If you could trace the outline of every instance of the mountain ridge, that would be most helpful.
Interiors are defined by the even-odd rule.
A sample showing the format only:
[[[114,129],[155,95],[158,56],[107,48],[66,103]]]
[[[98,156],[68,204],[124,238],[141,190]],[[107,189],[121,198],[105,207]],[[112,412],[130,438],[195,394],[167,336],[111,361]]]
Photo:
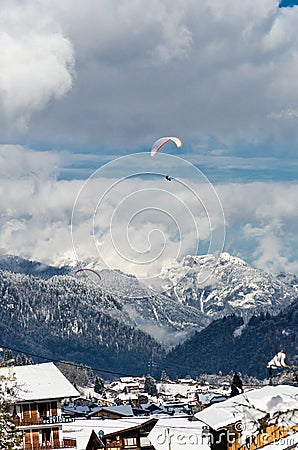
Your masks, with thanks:
[[[214,330],[219,326],[227,348],[234,342],[241,342],[255,316],[269,315],[273,324],[273,317],[279,317],[281,311],[293,304],[297,298],[297,278],[289,273],[275,276],[251,267],[241,259],[224,254],[217,259],[211,255],[193,257],[189,256],[162,272],[161,281],[163,294],[145,287],[132,275],[128,276],[129,282],[125,287],[128,296],[114,295],[94,283],[85,274],[76,275],[74,268],[51,268],[20,258],[9,256],[9,271],[0,270],[0,330],[4,346],[17,348],[20,342],[26,346],[24,350],[45,355],[57,359],[66,359],[125,372],[146,373],[149,361],[154,357],[155,364],[174,364],[165,356],[171,348],[177,350],[200,334],[225,352],[224,347],[214,343]],[[187,351],[179,355],[181,363],[180,371],[189,364],[188,358],[196,360],[198,350],[205,351],[198,343],[192,349],[193,355],[189,356]],[[217,370],[218,365],[228,368],[221,360],[217,351],[209,357],[210,369]],[[108,283],[108,277],[118,283],[121,273],[100,271],[101,275]],[[245,353],[253,339],[253,332],[242,345]],[[207,369],[208,359],[204,363],[191,370]],[[210,275],[201,284],[200,275],[209,271]],[[258,372],[249,361],[246,370]],[[8,258],[0,258],[0,267],[4,266]],[[234,317],[234,325],[229,325],[228,317]],[[211,364],[216,356],[219,365]],[[137,292],[145,297],[132,297]],[[221,336],[216,338],[221,345]]]
[[[253,315],[268,312],[275,314],[295,300],[298,296],[298,287],[297,278],[290,274],[282,274],[275,276],[258,269],[254,268],[244,261],[227,253],[222,253],[217,259],[213,255],[195,256],[187,256],[180,261],[162,270],[159,280],[159,290],[154,290],[142,283],[133,275],[128,275],[116,270],[101,270],[101,283],[92,285],[104,293],[105,297],[113,298],[120,302],[125,313],[133,319],[134,324],[142,331],[150,334],[164,344],[172,346],[184,339],[188,338],[191,334],[204,328],[214,320],[227,315],[235,314],[243,317],[246,323]],[[27,273],[35,277],[47,280],[56,275],[60,275],[92,284],[86,274],[75,275],[76,268],[47,266],[10,255],[0,257],[0,268],[8,264],[9,270],[15,273]]]

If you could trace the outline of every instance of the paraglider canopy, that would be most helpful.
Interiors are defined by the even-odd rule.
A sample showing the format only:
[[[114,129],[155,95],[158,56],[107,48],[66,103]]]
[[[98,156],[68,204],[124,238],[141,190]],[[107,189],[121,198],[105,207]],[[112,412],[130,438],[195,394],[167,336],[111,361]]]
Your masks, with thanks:
[[[101,276],[97,271],[90,268],[81,268],[77,270],[76,269],[75,274],[76,274],[80,272],[88,271],[95,274],[96,276],[97,274],[97,276],[101,281]]]
[[[176,137],[162,137],[155,141],[151,149],[151,156],[155,156],[161,148],[169,142],[171,142],[171,141],[175,143],[177,147],[181,147],[182,145],[182,141],[180,138]]]

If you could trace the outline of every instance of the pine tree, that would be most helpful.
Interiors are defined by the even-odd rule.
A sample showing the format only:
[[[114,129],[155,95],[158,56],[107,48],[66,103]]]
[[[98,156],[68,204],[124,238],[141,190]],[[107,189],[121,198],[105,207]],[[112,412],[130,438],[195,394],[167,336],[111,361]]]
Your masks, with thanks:
[[[144,387],[144,391],[148,393],[148,394],[152,396],[156,396],[157,394],[157,390],[154,378],[150,375],[147,375],[145,379]]]
[[[101,394],[104,392],[104,383],[103,379],[97,376],[96,377],[95,379],[94,392]]]
[[[22,435],[14,423],[12,413],[14,400],[15,400],[17,393],[15,382],[10,380],[3,376],[1,376],[0,379],[0,450],[17,450],[22,449]]]
[[[232,383],[231,386],[231,392],[230,396],[232,397],[241,394],[243,391],[243,386],[242,381],[240,377],[239,373],[236,372],[233,377]]]
[[[4,354],[4,358],[3,365],[7,365],[7,363],[11,361],[13,358],[12,351],[10,350],[5,350]]]

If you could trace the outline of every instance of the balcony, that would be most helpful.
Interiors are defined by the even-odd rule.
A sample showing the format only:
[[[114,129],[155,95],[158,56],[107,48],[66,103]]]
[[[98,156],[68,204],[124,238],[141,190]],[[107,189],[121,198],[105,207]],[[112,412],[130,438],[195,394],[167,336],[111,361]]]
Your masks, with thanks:
[[[58,443],[45,442],[42,444],[27,444],[23,446],[23,450],[44,450],[51,449],[49,450],[69,449],[75,449],[77,448],[76,439],[67,439],[62,442]]]
[[[74,418],[70,416],[54,416],[37,418],[23,419],[19,418],[18,416],[14,416],[13,419],[14,424],[18,427],[27,427],[39,425],[52,425],[56,424],[73,422]]]

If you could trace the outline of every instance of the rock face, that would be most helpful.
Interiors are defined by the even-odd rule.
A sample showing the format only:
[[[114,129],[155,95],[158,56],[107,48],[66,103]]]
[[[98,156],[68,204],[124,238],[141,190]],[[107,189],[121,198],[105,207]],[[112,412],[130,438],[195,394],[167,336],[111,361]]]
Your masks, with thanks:
[[[134,320],[139,328],[155,336],[162,342],[168,345],[172,345],[185,339],[195,331],[199,331],[203,329],[214,320],[228,315],[235,314],[242,317],[245,323],[254,315],[266,312],[274,315],[294,301],[298,296],[298,287],[297,278],[290,274],[281,274],[277,276],[252,267],[244,261],[227,253],[222,253],[219,258],[209,255],[192,257],[187,255],[182,261],[163,269],[154,290],[147,287],[132,276],[127,277],[127,283],[122,288],[123,295],[120,300],[125,309]],[[106,271],[103,277],[109,283],[109,289],[113,292],[113,282],[119,293],[119,284],[123,282],[123,277],[117,278],[117,272]]]
[[[231,314],[236,314],[247,318],[253,315],[262,312],[276,313],[287,306],[297,298],[298,291],[295,277],[284,274],[277,276],[267,273],[259,269],[254,268],[239,258],[224,253],[217,259],[211,255],[194,257],[188,256],[178,263],[169,268],[164,269],[161,275],[162,287],[168,297],[176,298],[180,303],[194,307],[210,318],[215,319]]]

